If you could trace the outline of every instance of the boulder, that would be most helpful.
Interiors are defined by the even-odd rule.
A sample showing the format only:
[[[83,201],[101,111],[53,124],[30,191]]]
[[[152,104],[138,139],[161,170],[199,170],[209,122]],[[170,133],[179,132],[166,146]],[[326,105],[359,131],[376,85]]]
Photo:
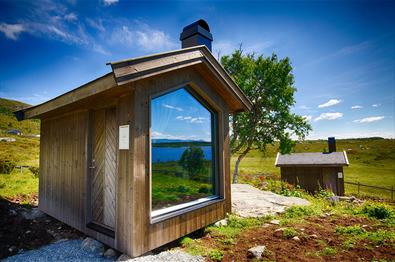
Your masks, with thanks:
[[[248,256],[252,258],[259,259],[261,259],[263,254],[264,254],[266,247],[262,245],[260,245],[249,249],[248,252]]]
[[[81,244],[82,249],[89,252],[103,254],[104,250],[104,245],[100,242],[92,238],[88,237],[86,238],[85,238]]]
[[[271,224],[275,225],[279,225],[280,224],[280,220],[275,219],[275,220],[270,221]]]
[[[109,259],[111,259],[115,260],[115,259],[117,256],[118,255],[116,251],[110,248],[108,249],[104,252],[103,256]]]
[[[295,236],[291,239],[298,242],[300,242],[300,238],[298,236]]]
[[[223,219],[219,221],[218,221],[213,225],[217,227],[223,226],[226,226],[228,224],[228,220],[227,219]]]

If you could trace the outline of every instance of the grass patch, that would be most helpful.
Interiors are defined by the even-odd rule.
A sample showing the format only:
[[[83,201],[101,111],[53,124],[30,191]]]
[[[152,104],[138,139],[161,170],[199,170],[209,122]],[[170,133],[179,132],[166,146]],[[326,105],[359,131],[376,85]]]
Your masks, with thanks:
[[[285,228],[283,231],[283,236],[286,238],[291,238],[297,235],[297,231],[293,228]]]
[[[352,248],[359,242],[363,240],[368,240],[374,245],[385,245],[394,246],[395,242],[395,232],[380,229],[376,231],[372,232],[367,231],[359,225],[355,225],[346,227],[340,226],[336,227],[336,233],[337,233],[346,237],[346,239],[343,243],[343,246],[347,248]]]
[[[38,178],[32,173],[27,169],[23,169],[23,172],[21,173],[15,170],[9,174],[0,174],[0,197],[6,198],[10,198],[14,197],[18,195],[29,195],[38,192]]]
[[[329,247],[325,247],[320,253],[321,256],[333,256],[337,254],[337,252],[335,248]]]

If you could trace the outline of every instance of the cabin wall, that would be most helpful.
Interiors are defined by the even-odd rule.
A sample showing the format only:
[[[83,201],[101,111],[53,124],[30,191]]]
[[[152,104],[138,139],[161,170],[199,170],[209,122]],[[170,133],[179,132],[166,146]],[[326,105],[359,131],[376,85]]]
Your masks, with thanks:
[[[225,217],[226,213],[231,211],[229,170],[230,160],[229,148],[228,123],[229,110],[226,104],[218,94],[203,80],[201,75],[192,69],[183,69],[181,73],[177,71],[161,75],[154,78],[136,82],[133,104],[134,117],[131,136],[133,141],[131,147],[133,157],[131,167],[133,176],[132,187],[132,234],[131,238],[132,246],[128,245],[127,253],[133,256],[137,256],[201,228]],[[225,199],[221,201],[188,213],[153,224],[150,221],[150,156],[149,139],[150,97],[171,88],[182,87],[187,84],[191,85],[218,113],[219,129],[219,174],[221,178],[220,191]]]
[[[291,167],[281,167],[281,178],[282,180],[294,185],[298,185],[302,188],[311,193],[313,193],[321,188],[330,189],[337,195],[344,195],[344,175],[342,167],[308,167],[295,166]],[[338,172],[343,173],[343,178],[338,178]]]
[[[56,118],[44,119],[41,122],[40,164],[39,187],[39,208],[46,213],[81,231],[84,231],[85,225],[85,184],[87,141],[88,115],[86,111],[80,111],[60,116]]]

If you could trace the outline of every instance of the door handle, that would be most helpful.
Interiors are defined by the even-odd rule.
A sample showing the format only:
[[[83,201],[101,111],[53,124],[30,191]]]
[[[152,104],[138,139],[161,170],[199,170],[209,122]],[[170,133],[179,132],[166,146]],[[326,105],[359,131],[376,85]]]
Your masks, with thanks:
[[[94,169],[95,167],[95,161],[93,158],[91,166],[87,167],[90,169]]]

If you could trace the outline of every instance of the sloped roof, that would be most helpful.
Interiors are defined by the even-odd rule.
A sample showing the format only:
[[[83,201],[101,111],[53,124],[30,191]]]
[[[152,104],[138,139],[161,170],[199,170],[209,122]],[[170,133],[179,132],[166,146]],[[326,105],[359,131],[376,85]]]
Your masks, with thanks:
[[[283,154],[278,153],[275,164],[277,167],[286,166],[348,166],[349,164],[346,152],[335,152],[329,153],[315,152],[313,153],[296,153],[281,155]]]
[[[15,112],[17,119],[20,120],[39,117],[44,114],[73,103],[78,102],[89,97],[131,82],[187,67],[202,65],[206,68],[207,74],[211,75],[218,80],[223,88],[222,93],[227,94],[227,102],[232,102],[233,108],[230,110],[237,111],[241,111],[250,110],[252,105],[251,102],[242,91],[234,82],[221,65],[207,48],[206,46],[197,46],[189,48],[185,48],[173,51],[119,61],[110,62],[106,65],[111,65],[112,71],[90,82],[39,105],[23,109]]]

